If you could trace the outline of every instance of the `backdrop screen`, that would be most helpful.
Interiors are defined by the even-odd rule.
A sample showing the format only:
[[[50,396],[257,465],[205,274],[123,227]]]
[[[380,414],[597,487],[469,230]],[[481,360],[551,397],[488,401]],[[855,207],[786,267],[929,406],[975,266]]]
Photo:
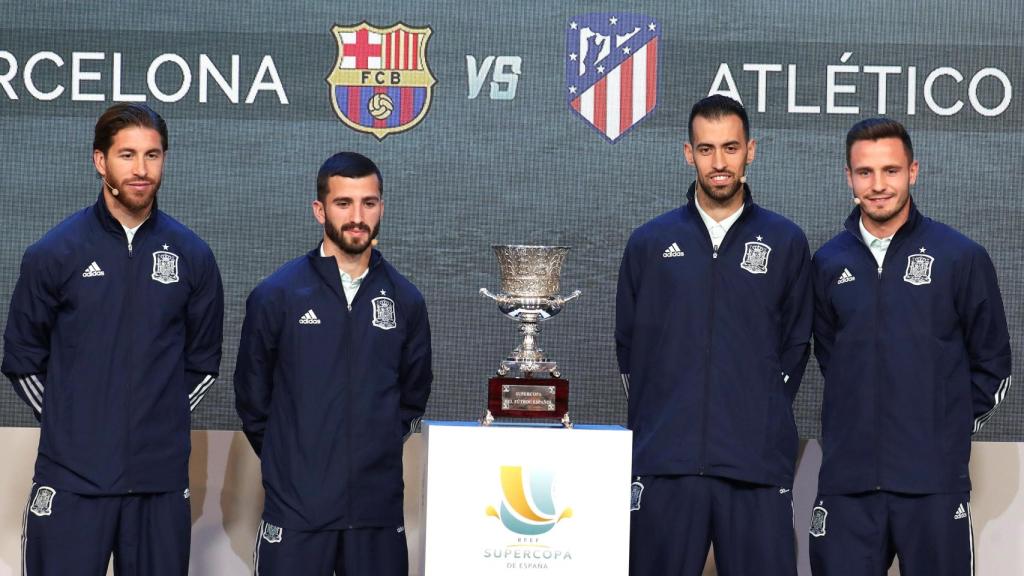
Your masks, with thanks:
[[[203,236],[215,252],[225,284],[226,318],[221,378],[192,417],[195,428],[237,429],[232,380],[245,299],[254,286],[283,263],[315,247],[321,232],[311,213],[317,168],[334,151],[357,150],[377,161],[387,181],[379,249],[425,293],[433,332],[435,382],[428,418],[477,419],[485,406],[486,381],[517,340],[516,329],[478,289],[498,289],[498,267],[489,245],[505,242],[572,246],[562,277],[563,292],[580,289],[584,295],[544,326],[540,341],[571,382],[571,414],[580,423],[624,423],[626,408],[613,352],[614,294],[620,257],[631,230],[681,203],[694,174],[682,154],[689,107],[709,92],[739,97],[750,113],[758,153],[748,178],[755,200],[802,226],[813,250],[839,231],[852,203],[843,170],[845,131],[863,117],[886,114],[907,124],[921,168],[914,199],[925,214],[951,225],[986,246],[997,268],[1017,359],[1024,339],[1024,242],[1020,230],[1024,204],[1014,174],[1023,162],[1024,41],[1012,23],[1024,21],[1024,5],[1014,0],[991,0],[982,11],[962,2],[890,3],[859,0],[823,6],[820,2],[784,0],[738,3],[684,1],[606,2],[236,2],[128,3],[105,0],[81,5],[49,2],[5,3],[0,31],[0,325],[4,325],[23,250],[67,215],[94,201],[101,186],[91,165],[92,128],[98,115],[114,101],[145,101],[167,119],[171,138],[159,206]],[[977,439],[1024,441],[1024,396],[1013,390]],[[817,436],[823,380],[812,360],[794,406],[802,437]],[[29,410],[6,384],[0,388],[0,426],[34,425]]]

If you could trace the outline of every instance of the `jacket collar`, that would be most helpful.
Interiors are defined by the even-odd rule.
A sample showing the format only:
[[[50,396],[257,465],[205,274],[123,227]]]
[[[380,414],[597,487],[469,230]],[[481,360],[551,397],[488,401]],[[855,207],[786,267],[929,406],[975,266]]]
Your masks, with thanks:
[[[686,195],[688,201],[686,206],[693,216],[700,219],[700,215],[697,210],[695,195],[696,185],[696,180],[690,186]],[[741,220],[746,217],[747,213],[756,206],[752,198],[751,190],[747,184],[743,184],[744,190],[744,207],[743,212],[740,218]]]
[[[94,206],[95,213],[102,227],[109,232],[124,238],[125,234],[123,225],[115,218],[106,205],[103,192],[101,191]],[[156,198],[154,198],[149,217],[142,224],[136,234],[136,238],[142,238],[140,234],[152,227],[157,218],[159,213]]]
[[[894,249],[919,226],[924,217],[918,210],[912,196],[909,199],[910,207],[907,221],[900,227],[894,235],[889,249]],[[855,206],[845,221],[844,227],[861,243],[863,243],[862,235],[860,229],[859,222],[861,218],[861,210],[860,206]]]
[[[320,251],[321,241],[317,246],[307,253],[307,258],[320,277],[343,302],[348,302],[341,288],[341,280],[336,259],[330,256],[322,258]],[[371,255],[367,276],[363,283],[363,287],[384,260],[382,255],[376,248],[371,248]]]

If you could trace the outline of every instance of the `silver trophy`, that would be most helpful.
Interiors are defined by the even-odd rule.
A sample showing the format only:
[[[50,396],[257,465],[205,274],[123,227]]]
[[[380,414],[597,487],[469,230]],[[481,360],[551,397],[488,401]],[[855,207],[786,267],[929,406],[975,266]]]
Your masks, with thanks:
[[[526,378],[550,376],[558,379],[560,375],[556,362],[548,357],[537,344],[537,336],[540,331],[540,323],[558,314],[566,303],[580,296],[581,292],[576,290],[566,297],[559,295],[561,269],[570,248],[562,246],[493,245],[492,248],[499,262],[501,277],[501,292],[495,295],[485,288],[480,289],[481,294],[494,300],[503,314],[519,323],[519,328],[524,340],[501,362],[497,372],[499,376],[505,376],[513,371]]]

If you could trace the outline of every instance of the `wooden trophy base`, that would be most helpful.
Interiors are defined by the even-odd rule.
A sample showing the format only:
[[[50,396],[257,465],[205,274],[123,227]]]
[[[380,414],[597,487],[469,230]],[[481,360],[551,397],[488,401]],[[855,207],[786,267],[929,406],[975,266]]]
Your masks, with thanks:
[[[569,381],[561,378],[549,377],[532,378],[495,376],[488,380],[488,414],[491,420],[501,418],[516,418],[560,421],[567,427],[571,427],[568,414]]]

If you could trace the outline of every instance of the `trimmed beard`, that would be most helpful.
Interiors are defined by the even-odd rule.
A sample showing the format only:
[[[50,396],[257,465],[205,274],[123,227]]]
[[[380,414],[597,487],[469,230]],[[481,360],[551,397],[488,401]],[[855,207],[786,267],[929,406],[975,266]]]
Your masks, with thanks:
[[[132,195],[126,192],[126,187],[123,183],[133,179],[131,177],[118,182],[114,187],[120,192],[115,196],[112,194],[114,200],[131,213],[135,214],[139,214],[150,211],[162,183],[162,180],[148,180],[152,183],[153,189],[152,194],[140,202],[135,199]],[[103,182],[105,187],[109,190],[113,187]]]
[[[722,204],[727,204],[738,193],[744,189],[744,183],[738,180],[732,188],[725,190],[717,190],[709,184],[711,183],[698,174],[697,181],[700,187],[705,194],[717,203]]]
[[[909,192],[904,198],[904,202],[897,206],[891,213],[875,215],[868,211],[862,203],[860,206],[861,213],[870,220],[879,224],[884,224],[890,221],[897,216],[902,213],[910,200]]]
[[[325,219],[324,230],[326,235],[339,249],[348,254],[355,256],[359,256],[372,246],[373,241],[379,233],[380,223],[371,230],[366,224],[352,222],[338,227],[334,226],[325,211]],[[353,243],[345,239],[344,232],[353,229],[361,229],[369,233],[365,243]]]

